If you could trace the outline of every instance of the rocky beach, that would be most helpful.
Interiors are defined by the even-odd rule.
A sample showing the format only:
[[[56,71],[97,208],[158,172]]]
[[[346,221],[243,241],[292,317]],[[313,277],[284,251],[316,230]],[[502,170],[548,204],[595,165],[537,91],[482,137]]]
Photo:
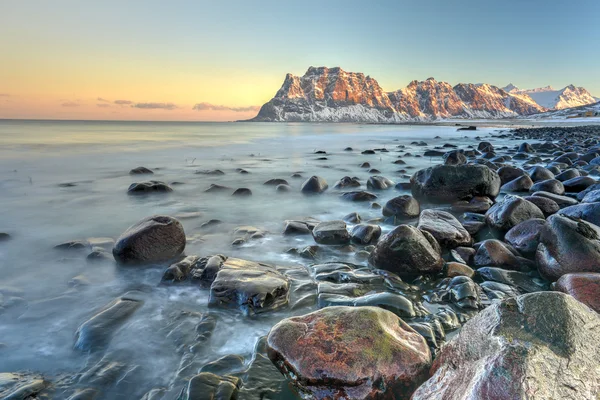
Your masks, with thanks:
[[[81,153],[68,159],[46,155],[35,161],[23,161],[36,146],[26,142],[12,145],[13,159],[2,160],[0,246],[0,393],[2,399],[138,399],[149,400],[236,399],[599,399],[600,389],[600,125],[490,128],[462,130],[457,127],[281,124],[246,123],[227,128],[253,133],[250,137],[219,148],[183,134],[167,146],[159,143],[143,151],[124,153],[103,144],[81,146]],[[177,133],[189,128],[168,127]]]

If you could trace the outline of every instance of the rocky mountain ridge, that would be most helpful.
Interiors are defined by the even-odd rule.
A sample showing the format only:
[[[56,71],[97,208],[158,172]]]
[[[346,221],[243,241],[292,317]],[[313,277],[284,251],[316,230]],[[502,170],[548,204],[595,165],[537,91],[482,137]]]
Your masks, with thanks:
[[[527,95],[535,101],[539,105],[549,110],[559,110],[592,104],[600,100],[592,96],[584,87],[577,87],[571,84],[561,89],[555,89],[551,86],[532,89],[520,89],[511,83],[502,89],[513,95]]]
[[[499,118],[509,118],[540,113],[548,110],[540,105],[529,94],[500,88],[489,84],[467,84],[461,83],[453,86],[448,83],[429,78],[424,81],[413,81],[404,88],[390,92],[385,92],[376,80],[361,73],[347,72],[340,68],[310,67],[302,77],[287,73],[282,86],[271,100],[262,106],[257,116],[250,121],[281,122],[363,122],[372,123],[423,122],[442,119]]]

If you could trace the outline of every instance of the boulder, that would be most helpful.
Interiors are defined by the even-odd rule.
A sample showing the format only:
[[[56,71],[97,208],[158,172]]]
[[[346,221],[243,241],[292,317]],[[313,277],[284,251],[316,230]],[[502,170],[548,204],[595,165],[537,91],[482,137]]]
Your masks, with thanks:
[[[219,376],[209,372],[203,372],[191,378],[184,392],[179,398],[182,400],[232,400],[237,399],[238,391],[241,384],[240,378],[232,376]]]
[[[236,308],[240,310],[246,315],[253,315],[280,308],[288,304],[290,283],[289,279],[278,271],[275,266],[246,260],[219,255],[205,258],[201,261],[205,265],[198,280],[205,285],[210,285],[209,305],[228,308]]]
[[[172,192],[173,190],[169,185],[163,182],[159,181],[147,181],[149,182],[133,183],[129,186],[127,193],[130,195],[135,195],[153,193],[163,193]]]
[[[422,198],[434,202],[452,202],[460,200],[468,200],[475,196],[486,196],[494,199],[498,194],[500,189],[500,178],[496,172],[484,165],[462,165],[456,166],[440,165],[417,171],[411,178],[412,188],[413,195],[418,199]]]
[[[493,205],[493,201],[487,197],[483,196],[474,196],[470,201],[463,200],[452,203],[452,210],[456,212],[462,212],[483,213],[487,212],[492,205]]]
[[[552,199],[540,196],[525,196],[524,199],[536,205],[543,213],[545,217],[554,214],[560,210],[559,205]]]
[[[117,239],[112,251],[114,257],[117,262],[124,264],[156,263],[170,260],[178,256],[184,251],[186,244],[186,239],[182,224],[176,219],[169,216],[159,215],[144,218],[144,219],[130,227]]]
[[[353,227],[351,233],[351,239],[353,242],[365,245],[377,242],[381,234],[381,228],[379,225],[369,224],[358,224]]]
[[[565,188],[562,182],[556,179],[547,179],[549,180],[539,181],[532,185],[529,190],[531,192],[543,191],[555,194],[557,195],[561,195],[565,193]]]
[[[321,222],[315,226],[312,232],[313,237],[316,243],[327,245],[338,245],[347,244],[350,240],[350,235],[347,230],[345,222],[341,220],[335,220],[333,221],[327,221]]]
[[[383,208],[382,212],[384,216],[391,216],[395,217],[399,219],[409,219],[418,217],[420,212],[420,206],[418,201],[413,197],[409,195],[401,195],[403,196],[398,196],[388,201]]]
[[[506,195],[502,200],[493,205],[486,214],[486,221],[489,226],[502,231],[507,231],[521,222],[534,218],[539,218],[544,219],[544,214],[536,205],[518,196],[510,195]]]
[[[588,306],[600,314],[600,273],[569,273],[560,277],[556,283],[554,289],[572,296],[579,301]]]
[[[534,256],[539,243],[539,239],[542,228],[546,225],[545,219],[535,218],[524,221],[511,228],[506,234],[504,238],[505,241],[522,254],[528,256]]]
[[[600,227],[584,221],[572,219],[561,215],[552,215],[547,220],[547,224],[540,233],[540,243],[536,252],[536,260],[540,273],[549,280],[554,281],[567,273],[586,272],[600,272]]]
[[[428,209],[422,211],[419,218],[418,229],[429,232],[443,248],[453,248],[461,246],[470,246],[473,242],[470,234],[452,214],[440,210]]]
[[[504,268],[514,270],[518,270],[530,268],[535,268],[535,264],[528,260],[514,254],[505,244],[498,240],[494,239],[489,239],[482,242],[479,246],[474,257],[474,264],[478,267],[493,267]]]
[[[516,178],[504,184],[501,188],[502,191],[507,192],[528,192],[534,184],[530,177],[528,175],[524,175]]]
[[[153,171],[145,167],[141,166],[139,167],[138,167],[131,169],[129,173],[130,175],[147,174],[153,174]]]
[[[548,169],[540,166],[535,166],[528,171],[531,178],[534,182],[536,182],[550,179],[554,179],[555,175]]]
[[[497,172],[501,180],[501,184],[503,185],[521,176],[528,175],[525,171],[519,168],[511,166],[504,166],[499,168]]]
[[[566,207],[559,211],[559,214],[567,216],[584,220],[595,225],[600,226],[600,202],[596,202],[594,203],[587,203],[570,206]]]
[[[578,201],[572,198],[543,191],[539,191],[534,193],[533,192],[533,196],[544,197],[553,200],[561,208],[570,206],[578,204]]]
[[[316,176],[312,176],[304,182],[301,187],[301,192],[308,194],[319,194],[323,192],[328,188],[328,184],[323,178]]]
[[[357,202],[363,202],[375,200],[378,196],[374,194],[366,191],[349,191],[351,192],[346,192],[341,195],[342,200]]]
[[[412,393],[427,377],[427,371],[431,362],[431,353],[424,338],[393,313],[376,307],[328,307],[303,316],[284,319],[272,328],[267,339],[267,350],[269,358],[282,373],[287,376],[303,397],[315,399],[341,399],[356,400],[360,399],[409,398]]]
[[[580,192],[597,183],[596,180],[591,177],[587,176],[581,176],[579,177],[575,177],[571,179],[567,180],[563,182],[564,188],[566,192],[575,193]]]
[[[361,186],[360,181],[356,178],[345,176],[337,182],[334,186],[335,189],[342,189],[348,187],[359,187]]]
[[[600,383],[600,351],[600,338],[595,331],[600,322],[598,315],[569,296],[555,292],[540,292],[507,299],[491,305],[466,323],[456,337],[441,349],[431,368],[431,378],[416,390],[411,400],[450,399],[568,399],[597,400]]]
[[[382,237],[370,255],[369,260],[370,264],[377,268],[388,270],[404,277],[412,277],[424,274],[441,272],[445,261],[441,258],[441,253],[439,245],[435,239],[428,232],[424,232],[414,227],[407,225],[400,225],[386,235]]]
[[[394,186],[394,182],[382,176],[376,175],[377,176],[372,176],[368,179],[367,184],[367,188],[373,190],[385,190],[393,187]]]

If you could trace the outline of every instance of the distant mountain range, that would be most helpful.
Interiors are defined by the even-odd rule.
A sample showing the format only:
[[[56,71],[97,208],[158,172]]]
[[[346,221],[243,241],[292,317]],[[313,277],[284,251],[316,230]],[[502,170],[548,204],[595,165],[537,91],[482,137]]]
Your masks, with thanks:
[[[508,118],[535,114],[558,108],[592,103],[597,101],[584,88],[577,88],[571,85],[559,91],[549,88],[522,91],[512,85],[502,88],[488,84],[458,84],[453,87],[448,82],[439,82],[432,78],[422,81],[413,81],[405,88],[392,92],[385,92],[375,79],[362,73],[346,72],[340,68],[310,67],[302,77],[296,76],[288,73],[282,86],[272,99],[262,106],[257,116],[250,121],[265,121],[352,122],[385,123],[421,121],[425,122],[439,119]]]

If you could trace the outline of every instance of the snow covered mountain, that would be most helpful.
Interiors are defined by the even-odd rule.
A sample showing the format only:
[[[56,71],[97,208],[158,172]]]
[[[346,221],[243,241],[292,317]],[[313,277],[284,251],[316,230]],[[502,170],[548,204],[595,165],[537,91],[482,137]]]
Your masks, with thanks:
[[[450,118],[495,118],[514,117],[547,111],[526,94],[518,93],[510,93],[500,88],[487,84],[459,84],[453,87],[445,82],[439,82],[432,78],[422,81],[413,81],[405,88],[392,92],[385,92],[375,79],[361,73],[347,72],[340,68],[310,67],[302,77],[287,74],[282,86],[271,100],[262,106],[258,114],[252,121],[299,121],[322,122],[359,122],[388,123],[408,121],[427,121]]]
[[[594,97],[583,87],[576,87],[573,85],[569,85],[562,89],[557,90],[550,86],[540,88],[523,90],[518,88],[510,84],[502,89],[512,94],[525,94],[532,98],[539,105],[550,110],[559,110],[568,108],[581,106],[594,103],[599,100]]]

